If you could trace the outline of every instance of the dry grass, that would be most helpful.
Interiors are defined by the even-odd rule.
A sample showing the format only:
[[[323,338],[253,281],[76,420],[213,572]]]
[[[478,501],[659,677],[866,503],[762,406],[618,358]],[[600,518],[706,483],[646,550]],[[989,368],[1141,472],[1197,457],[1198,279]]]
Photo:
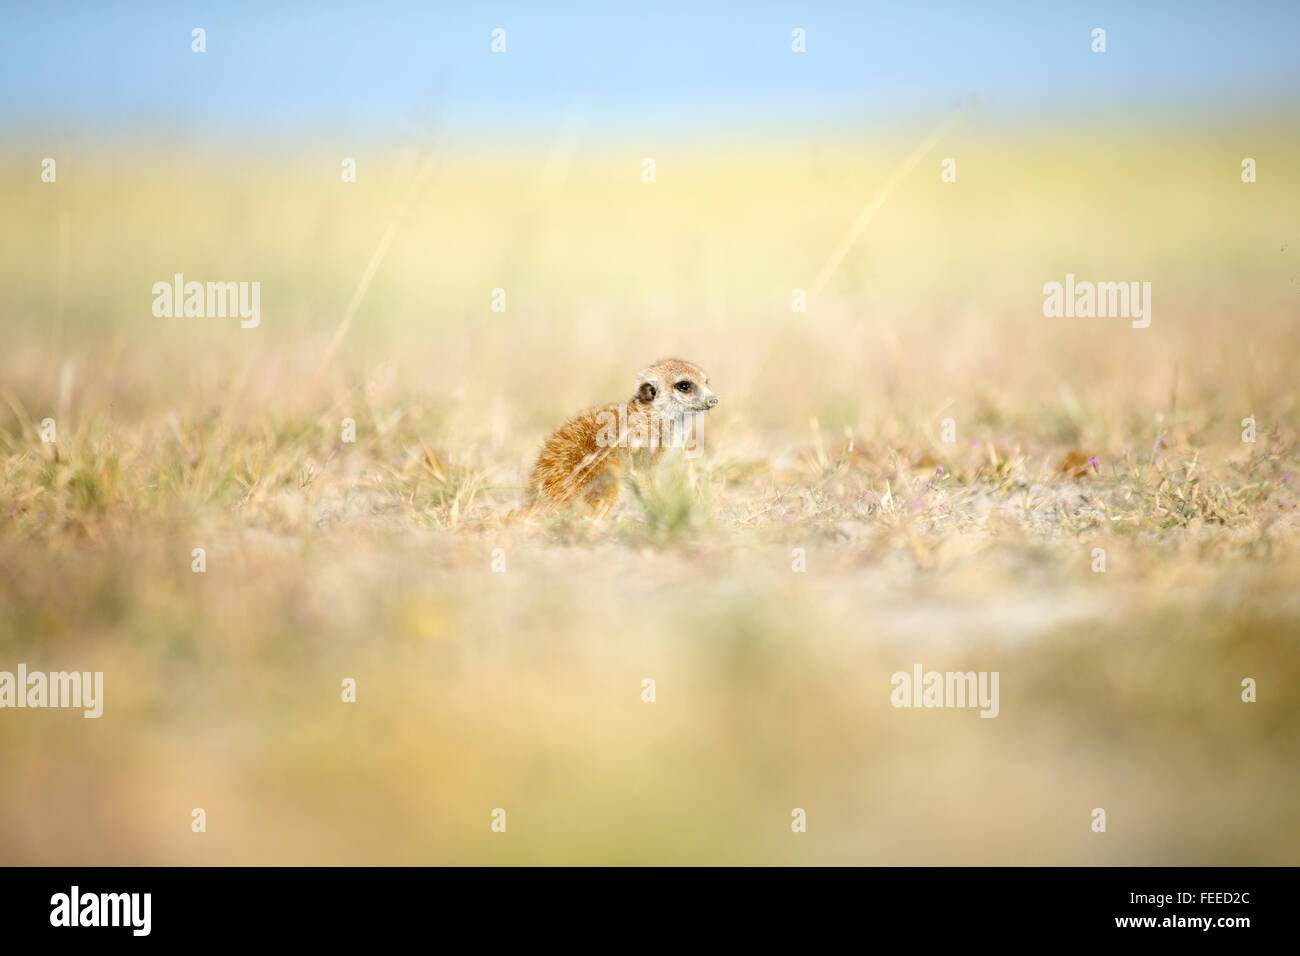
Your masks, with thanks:
[[[7,167],[3,262],[6,345],[0,356],[0,666],[105,671],[105,717],[25,710],[0,712],[0,861],[66,863],[623,862],[1300,863],[1291,797],[1300,781],[1300,638],[1297,391],[1296,186],[1239,183],[1220,149],[1165,131],[1114,167],[1114,143],[1080,151],[964,129],[938,151],[959,157],[959,184],[944,187],[926,159],[891,198],[807,315],[789,313],[790,289],[807,283],[911,144],[658,155],[660,183],[641,184],[639,156],[595,158],[560,177],[530,156],[489,164],[448,157],[409,209],[338,353],[315,374],[376,244],[397,214],[419,155],[365,164],[356,188],[337,185],[332,157],[241,165],[212,180],[196,159],[150,160],[74,154],[54,188]],[[519,516],[524,478],[540,437],[568,412],[622,396],[646,360],[677,352],[705,366],[723,402],[705,426],[706,455],[640,478],[610,518]],[[1154,324],[1042,318],[1041,284],[1065,274],[1154,282]],[[149,287],[172,275],[263,282],[263,326],[151,317]],[[918,662],[928,669],[1000,671],[1001,716],[891,708],[889,676]],[[1257,137],[1277,168],[1297,155],[1295,142]],[[809,811],[809,833],[790,833],[791,808]],[[492,808],[508,809],[509,833],[489,832]],[[358,680],[358,704],[339,703],[342,678]],[[1091,808],[1107,808],[1109,832],[1089,831]],[[191,808],[208,810],[208,833],[190,832]],[[1239,701],[1245,676],[1259,681],[1259,703]],[[507,313],[487,310],[496,287],[508,290]],[[658,702],[641,703],[642,678],[657,680]],[[207,549],[207,573],[190,572],[194,547]],[[56,419],[58,442],[39,441],[43,418]],[[1241,442],[1241,418],[1257,420],[1257,442]],[[356,420],[357,442],[341,442],[341,419]]]

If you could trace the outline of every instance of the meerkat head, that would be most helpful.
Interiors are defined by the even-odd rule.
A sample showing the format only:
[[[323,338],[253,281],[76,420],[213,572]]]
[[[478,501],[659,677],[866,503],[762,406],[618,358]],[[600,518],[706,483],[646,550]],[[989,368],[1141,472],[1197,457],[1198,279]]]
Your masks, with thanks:
[[[708,412],[718,404],[719,399],[707,384],[707,375],[699,366],[687,361],[675,359],[663,359],[649,366],[639,374],[634,400],[640,403],[652,405],[659,414],[665,416],[676,416]]]

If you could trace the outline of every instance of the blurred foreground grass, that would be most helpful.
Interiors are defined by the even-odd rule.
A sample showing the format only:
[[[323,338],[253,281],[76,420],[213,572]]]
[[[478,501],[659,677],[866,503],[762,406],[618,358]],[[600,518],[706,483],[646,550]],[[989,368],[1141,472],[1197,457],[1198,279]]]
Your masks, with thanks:
[[[1272,175],[1241,185],[1235,144],[1168,131],[1013,143],[964,128],[898,188],[806,315],[789,307],[913,143],[657,152],[658,183],[640,182],[640,156],[441,158],[428,190],[403,212],[400,199],[421,157],[399,153],[359,162],[360,182],[341,185],[333,155],[219,167],[193,157],[70,152],[55,186],[7,161],[0,266],[5,344],[0,354],[0,668],[104,670],[106,712],[0,711],[0,861],[8,863],[1299,863],[1300,709],[1296,389],[1300,186]],[[670,353],[702,363],[723,402],[706,424],[704,458],[666,470],[603,523],[568,514],[526,523],[515,514],[536,443],[567,413],[624,395],[646,361]],[[1065,276],[1153,282],[1153,324],[1042,317],[1042,285]],[[891,708],[889,676],[912,668],[1001,672],[1001,715]],[[262,281],[262,322],[152,318],[150,286],[180,271],[192,280]],[[395,218],[401,226],[338,353],[319,365],[376,244]],[[1253,135],[1262,169],[1300,168],[1295,139]],[[938,158],[958,157],[958,183],[940,184]],[[1240,702],[1242,678],[1258,680],[1259,703]],[[1108,833],[1089,831],[1091,808],[1107,809]],[[494,807],[508,810],[508,834],[489,832]],[[792,808],[808,810],[808,833],[790,833]],[[191,808],[207,810],[208,833],[190,832]],[[339,702],[345,677],[358,680],[358,703]],[[207,549],[207,573],[190,572],[195,547]],[[507,312],[489,311],[494,288],[507,290]],[[641,703],[643,678],[657,681],[657,702]],[[1257,442],[1240,441],[1245,417],[1257,419]],[[44,418],[55,419],[57,443],[39,440]],[[341,441],[342,419],[356,420],[357,442]]]

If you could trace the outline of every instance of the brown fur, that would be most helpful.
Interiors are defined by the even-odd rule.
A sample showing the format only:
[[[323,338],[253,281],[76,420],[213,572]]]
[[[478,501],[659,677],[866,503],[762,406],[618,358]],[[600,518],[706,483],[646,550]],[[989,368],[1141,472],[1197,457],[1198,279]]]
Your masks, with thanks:
[[[668,359],[652,364],[638,376],[637,387],[630,401],[595,407],[570,418],[545,440],[532,474],[531,488],[536,500],[557,503],[581,501],[605,514],[618,500],[621,481],[630,468],[651,463],[662,453],[660,422],[665,418],[705,413],[717,404],[717,397],[707,387],[707,377],[699,366],[680,360]],[[679,387],[683,382],[690,386],[685,392]]]

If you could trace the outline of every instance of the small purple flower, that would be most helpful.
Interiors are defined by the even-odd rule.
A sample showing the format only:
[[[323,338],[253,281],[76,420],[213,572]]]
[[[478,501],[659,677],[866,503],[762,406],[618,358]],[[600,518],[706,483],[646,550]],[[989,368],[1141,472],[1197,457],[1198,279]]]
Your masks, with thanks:
[[[936,467],[935,474],[940,476],[944,470],[942,465]]]
[[[1284,477],[1284,484],[1289,484],[1292,480],[1293,476],[1292,472],[1288,471]]]
[[[1099,473],[1099,459],[1095,456],[1089,457],[1089,462],[1094,469],[1094,473],[1095,472]]]

